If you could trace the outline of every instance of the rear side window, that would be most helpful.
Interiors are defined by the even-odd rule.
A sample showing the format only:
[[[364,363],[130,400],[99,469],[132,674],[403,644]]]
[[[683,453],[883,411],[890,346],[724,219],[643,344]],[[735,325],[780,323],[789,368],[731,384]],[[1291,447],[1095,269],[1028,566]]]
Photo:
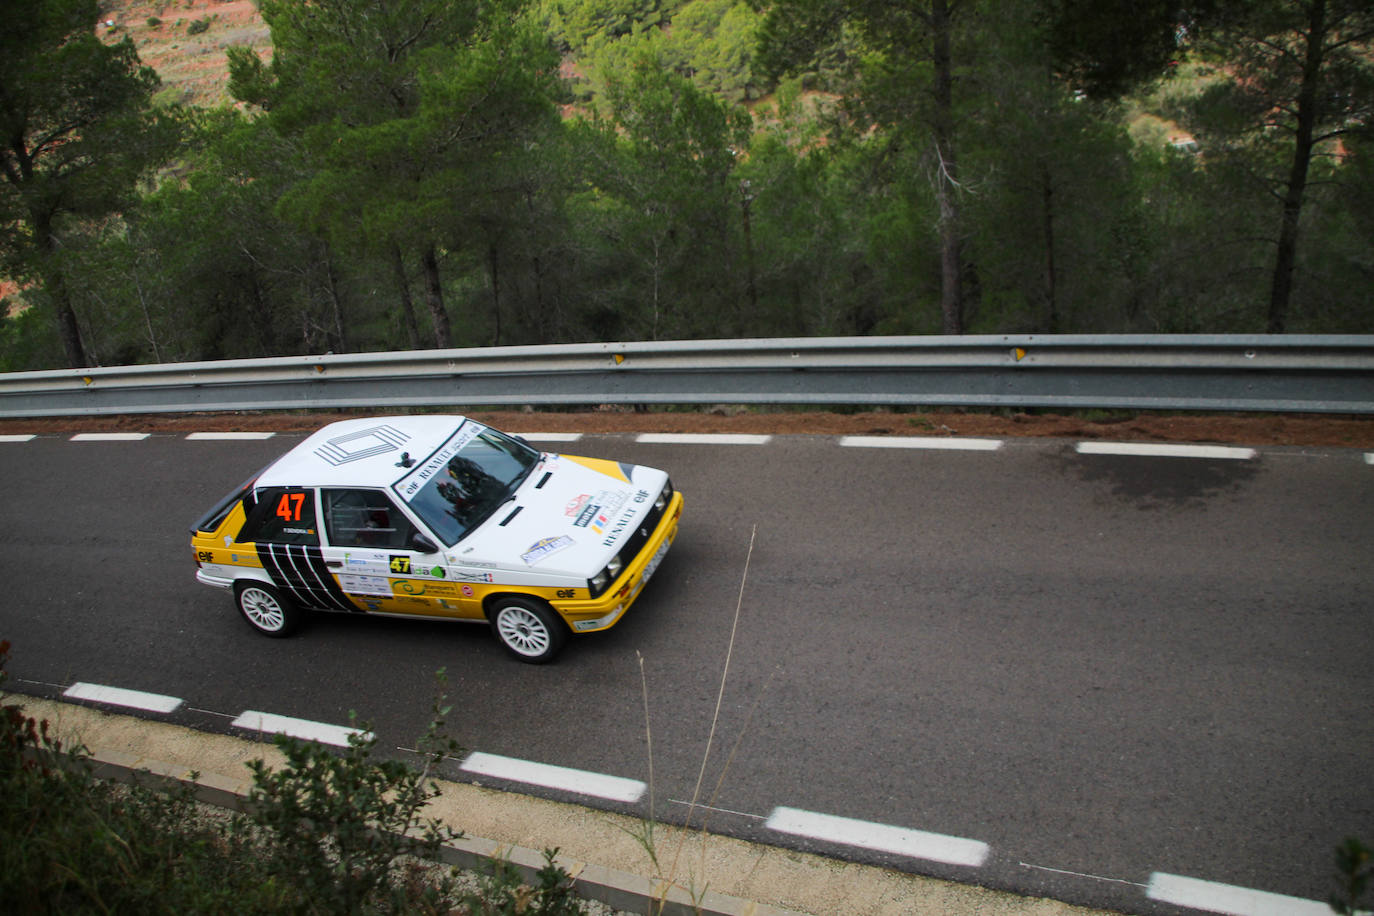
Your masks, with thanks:
[[[238,537],[239,542],[264,542],[288,544],[319,545],[319,538],[316,523],[315,492],[311,488],[265,488],[255,492],[256,504],[251,511]]]
[[[340,547],[374,547],[402,549],[409,545],[415,527],[394,505],[385,493],[374,490],[352,489],[324,489],[322,493],[329,544]]]

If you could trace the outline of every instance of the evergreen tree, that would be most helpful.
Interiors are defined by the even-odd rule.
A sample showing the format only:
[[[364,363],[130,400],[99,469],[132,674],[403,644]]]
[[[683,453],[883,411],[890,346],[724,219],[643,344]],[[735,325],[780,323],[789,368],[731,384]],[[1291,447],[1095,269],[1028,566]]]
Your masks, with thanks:
[[[0,237],[4,269],[13,276],[35,279],[54,310],[67,361],[76,368],[92,362],[75,312],[62,261],[63,250],[72,232],[127,205],[139,179],[164,161],[176,144],[176,123],[169,115],[150,112],[149,104],[159,81],[151,69],[142,66],[129,36],[110,46],[96,38],[97,0],[3,0],[0,4],[0,171]]]

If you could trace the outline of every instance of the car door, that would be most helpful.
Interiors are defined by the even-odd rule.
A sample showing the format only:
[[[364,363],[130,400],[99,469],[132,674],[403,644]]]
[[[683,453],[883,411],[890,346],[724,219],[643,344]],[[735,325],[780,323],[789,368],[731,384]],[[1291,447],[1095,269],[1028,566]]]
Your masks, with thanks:
[[[371,612],[447,616],[464,616],[459,590],[448,578],[445,558],[431,539],[381,490],[366,488],[320,488],[326,545],[322,548],[326,565],[333,571],[342,590]]]

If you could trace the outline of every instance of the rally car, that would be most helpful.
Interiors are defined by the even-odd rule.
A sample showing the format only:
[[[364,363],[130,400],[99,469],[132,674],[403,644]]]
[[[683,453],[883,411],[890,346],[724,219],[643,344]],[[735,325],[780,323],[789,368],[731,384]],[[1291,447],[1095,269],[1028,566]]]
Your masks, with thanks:
[[[599,632],[615,625],[642,591],[676,537],[684,500],[662,470],[612,461],[540,452],[521,439],[460,416],[427,415],[346,420],[320,429],[228,495],[190,529],[199,582],[233,590],[239,610],[250,625],[267,636],[287,636],[299,626],[308,609],[488,622],[498,640],[519,660],[539,664],[555,658],[571,633]]]

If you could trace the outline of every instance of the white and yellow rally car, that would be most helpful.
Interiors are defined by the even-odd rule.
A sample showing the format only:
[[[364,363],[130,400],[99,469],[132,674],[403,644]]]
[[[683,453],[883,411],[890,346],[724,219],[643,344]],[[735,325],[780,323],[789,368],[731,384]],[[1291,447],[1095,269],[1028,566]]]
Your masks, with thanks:
[[[614,625],[639,595],[676,537],[684,500],[661,470],[611,461],[540,452],[521,440],[464,417],[427,415],[347,420],[323,427],[223,499],[192,526],[192,541],[200,583],[234,590],[239,609],[252,627],[269,636],[286,636],[298,626],[306,609],[486,621],[502,644],[522,662],[551,661],[572,633],[604,630]]]

